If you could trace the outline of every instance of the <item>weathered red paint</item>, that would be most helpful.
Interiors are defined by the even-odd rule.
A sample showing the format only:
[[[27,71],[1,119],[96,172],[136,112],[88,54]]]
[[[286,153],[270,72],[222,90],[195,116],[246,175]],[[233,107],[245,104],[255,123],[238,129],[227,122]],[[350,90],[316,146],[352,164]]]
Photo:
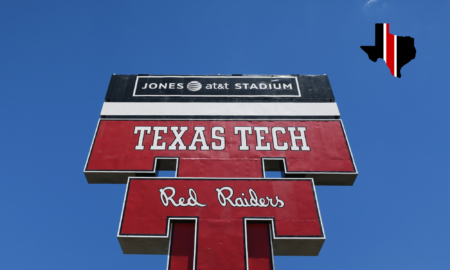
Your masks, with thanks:
[[[86,168],[86,172],[93,171],[153,171],[154,157],[180,157],[178,177],[233,177],[262,178],[261,157],[275,157],[286,158],[287,167],[289,171],[307,172],[356,172],[346,140],[341,121],[323,120],[306,121],[290,120],[259,121],[243,120],[142,120],[101,120],[99,125]],[[217,126],[224,127],[225,135],[217,134],[226,138],[225,149],[221,151],[213,150],[200,150],[201,143],[197,143],[197,150],[167,150],[167,147],[176,139],[169,127],[178,127],[185,126],[189,128],[183,136],[183,141],[186,146],[190,145],[195,134],[194,127],[201,126],[206,128],[204,134],[209,147],[212,142],[221,143],[217,140],[211,139],[211,128]],[[236,126],[269,127],[269,134],[264,134],[263,144],[271,143],[271,151],[255,151],[256,139],[255,131],[247,137],[248,151],[240,151],[241,137],[233,133]],[[135,126],[168,126],[167,134],[161,133],[162,138],[158,144],[166,143],[166,150],[150,150],[150,147],[153,143],[154,133],[153,128],[150,135],[145,134],[143,142],[144,150],[135,150],[140,134],[134,134]],[[310,151],[292,151],[290,134],[287,127],[306,127],[305,134]],[[286,135],[278,132],[278,144],[281,145],[285,142],[289,145],[289,149],[285,151],[274,150],[271,131],[273,127],[286,127]],[[297,140],[298,147],[302,147],[302,140]]]
[[[194,251],[195,229],[195,222],[176,222],[173,224],[172,235],[172,241],[170,247],[169,270],[193,270]]]
[[[167,217],[198,217],[197,254],[197,269],[245,269],[245,257],[244,218],[255,217],[274,218],[276,237],[323,237],[323,233],[316,203],[312,180],[252,180],[238,179],[234,180],[194,179],[130,179],[123,214],[119,235],[166,235]],[[232,200],[241,197],[250,201],[249,189],[253,189],[259,198],[278,198],[284,202],[283,207],[232,207],[228,202],[226,206],[219,204],[217,188],[228,187],[233,188],[234,194]],[[187,203],[190,188],[195,191],[198,203],[207,205],[203,207],[195,206],[175,206],[170,203],[165,207],[162,201],[160,189],[171,187],[177,190],[173,200],[178,203],[180,197],[184,197]],[[267,247],[260,250],[256,249],[251,250],[249,263],[255,267],[267,265]],[[261,228],[256,228],[256,232],[250,233],[250,240],[261,233]],[[261,253],[266,257],[262,260],[256,259]],[[268,239],[267,229],[262,235]]]
[[[272,247],[271,245],[270,238],[269,227],[267,223],[247,223],[247,233],[248,255],[248,265],[249,269],[269,270],[273,269],[272,255],[271,252]]]

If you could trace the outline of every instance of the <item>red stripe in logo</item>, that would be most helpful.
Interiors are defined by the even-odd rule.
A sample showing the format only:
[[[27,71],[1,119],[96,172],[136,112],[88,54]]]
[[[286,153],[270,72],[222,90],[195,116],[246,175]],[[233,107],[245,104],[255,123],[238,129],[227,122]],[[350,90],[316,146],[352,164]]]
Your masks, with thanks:
[[[385,61],[390,71],[393,76],[397,76],[396,67],[396,40],[396,36],[389,33],[389,24],[387,23],[385,24],[384,39],[385,44],[384,49]]]

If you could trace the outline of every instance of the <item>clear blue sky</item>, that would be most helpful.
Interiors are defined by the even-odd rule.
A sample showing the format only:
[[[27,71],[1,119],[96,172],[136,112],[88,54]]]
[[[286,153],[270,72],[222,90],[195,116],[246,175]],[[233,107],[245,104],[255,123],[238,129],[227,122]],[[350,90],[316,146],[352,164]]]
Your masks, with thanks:
[[[116,236],[126,185],[89,185],[82,173],[111,74],[325,74],[329,76],[359,171],[355,185],[351,187],[317,186],[317,192],[327,238],[319,257],[276,257],[276,269],[449,269],[449,73],[449,1],[409,1],[379,0],[366,5],[368,0],[334,1],[208,1],[0,1],[1,161],[2,184],[0,189],[1,217],[0,265],[4,269],[166,269],[166,256],[123,255]],[[393,77],[382,60],[372,63],[361,49],[360,45],[374,45],[374,23],[390,23],[391,34],[415,37],[416,57],[401,70],[402,78]]]

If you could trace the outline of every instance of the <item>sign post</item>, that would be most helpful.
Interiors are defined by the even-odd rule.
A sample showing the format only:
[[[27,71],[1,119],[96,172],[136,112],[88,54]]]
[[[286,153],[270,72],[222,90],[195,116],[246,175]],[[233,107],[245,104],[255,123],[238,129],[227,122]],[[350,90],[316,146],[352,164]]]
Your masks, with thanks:
[[[358,174],[344,128],[326,76],[148,76],[114,75],[111,80],[106,99],[84,170],[88,183],[125,183],[127,188],[117,237],[125,254],[168,254],[168,269],[274,269],[273,255],[292,255],[317,256],[325,240],[325,236],[314,185],[353,185]],[[158,177],[158,171],[172,171],[174,177]],[[272,172],[276,172],[280,175],[274,178]]]

